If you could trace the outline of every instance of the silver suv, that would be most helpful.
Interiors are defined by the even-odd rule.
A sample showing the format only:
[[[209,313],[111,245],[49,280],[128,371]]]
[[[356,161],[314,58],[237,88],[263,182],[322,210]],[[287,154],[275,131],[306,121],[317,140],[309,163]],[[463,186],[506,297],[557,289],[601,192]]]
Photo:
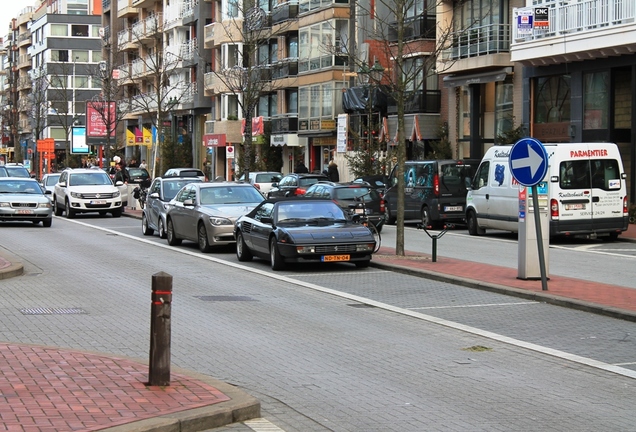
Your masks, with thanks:
[[[109,212],[115,217],[120,217],[123,210],[121,191],[115,186],[107,173],[102,170],[88,169],[67,169],[61,173],[58,183],[54,187],[53,205],[56,216],[60,216],[65,212],[67,218],[72,218],[78,213],[97,212],[101,215],[105,215]]]

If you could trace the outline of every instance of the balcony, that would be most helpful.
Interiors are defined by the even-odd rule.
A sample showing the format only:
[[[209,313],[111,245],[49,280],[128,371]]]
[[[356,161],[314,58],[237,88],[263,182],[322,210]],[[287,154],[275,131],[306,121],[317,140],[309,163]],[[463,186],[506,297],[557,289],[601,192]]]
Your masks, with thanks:
[[[119,0],[117,5],[118,9],[117,14],[117,18],[126,18],[133,17],[138,15],[138,9],[132,5],[133,0]]]
[[[172,4],[164,8],[164,29],[187,25],[197,19],[195,12],[199,2],[198,0],[184,0],[182,3],[178,2]]]
[[[31,31],[27,30],[27,31],[21,33],[18,37],[18,46],[20,47],[26,45],[30,45],[31,43]]]
[[[184,66],[192,66],[196,64],[198,59],[197,57],[198,49],[198,45],[197,38],[194,38],[180,45],[179,56],[181,60],[184,64]]]
[[[156,111],[158,106],[157,97],[156,93],[147,93],[143,94],[137,95],[130,99],[130,107],[129,111],[132,113],[141,112],[151,112]]]
[[[133,79],[138,78],[146,74],[147,73],[146,60],[144,59],[135,59],[131,64],[130,72]]]
[[[450,36],[452,41],[451,47],[443,51],[442,55],[443,59],[450,60],[455,60],[493,54],[506,53],[510,52],[510,25],[506,24],[498,24],[471,28],[452,33]]]
[[[137,33],[133,25],[133,31],[134,35],[138,40],[143,41],[148,41],[152,40],[156,38],[159,42],[162,38],[157,34],[163,31],[163,17],[161,13],[157,13],[149,16],[138,24],[142,24],[137,28]]]
[[[111,6],[111,0],[102,0],[102,11],[105,12],[109,11]]]
[[[136,49],[137,48],[134,42],[132,28],[127,28],[120,31],[117,36],[118,44],[118,48],[123,51],[128,50]]]
[[[17,88],[18,90],[22,90],[29,89],[32,87],[32,82],[31,78],[27,76],[23,76],[18,79]]]
[[[436,20],[436,16],[425,14],[417,17],[407,18],[404,23],[404,40],[427,39],[435,39],[437,26]],[[388,42],[397,42],[398,38],[397,31],[397,23],[396,22],[389,24],[388,33]]]
[[[612,56],[633,54],[636,50],[636,3],[632,0],[586,0],[568,4],[549,2],[532,5],[536,7],[548,7],[548,25],[541,28],[522,29],[515,27],[512,35],[511,60],[534,66],[563,63],[595,58],[604,58]],[[531,9],[529,8],[515,8],[514,12],[515,16]]]
[[[182,15],[183,25],[188,25],[194,22],[198,19],[197,13],[196,15],[196,10],[199,4],[199,0],[185,0],[182,7]]]
[[[286,21],[294,19],[298,17],[299,10],[298,1],[294,0],[283,3],[277,4],[274,8],[272,12],[272,16],[271,20],[273,25]]]
[[[204,37],[204,48],[207,49],[212,49],[214,46],[214,31],[216,23],[211,23],[207,25],[206,25],[204,29],[205,30]]]
[[[119,81],[124,82],[131,79],[131,74],[132,66],[131,62],[126,64],[121,65],[117,68],[119,71]]]
[[[19,56],[17,66],[19,69],[32,66],[31,65],[31,59],[30,55],[26,54],[24,54]]]
[[[151,8],[156,2],[156,0],[132,0],[132,5],[136,8]]]
[[[280,61],[273,64],[272,66],[271,79],[282,79],[291,77],[295,78],[298,74],[298,61],[297,57],[292,59],[284,59]]]
[[[419,90],[406,93],[405,102],[404,110],[405,114],[428,113],[432,113],[439,114],[441,110],[441,91],[437,90],[424,91]],[[389,114],[397,114],[397,106],[394,101],[390,97],[388,101],[387,112]]]

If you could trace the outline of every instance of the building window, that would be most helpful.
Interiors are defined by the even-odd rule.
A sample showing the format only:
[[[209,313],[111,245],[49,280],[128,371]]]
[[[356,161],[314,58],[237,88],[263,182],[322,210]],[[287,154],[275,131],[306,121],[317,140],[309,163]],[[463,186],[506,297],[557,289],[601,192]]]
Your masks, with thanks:
[[[54,75],[50,77],[50,87],[53,88],[59,88],[63,89],[67,88],[67,77],[65,76]]]
[[[264,95],[259,98],[258,111],[258,116],[269,117],[273,116],[277,114],[277,93],[272,94]]]
[[[69,54],[68,50],[51,50],[51,61],[68,62],[69,58]]]
[[[287,43],[287,57],[290,58],[298,58],[298,36],[293,36],[288,38]]]
[[[299,72],[304,72],[337,66],[344,66],[346,63],[347,55],[335,55],[342,52],[347,40],[348,34],[348,20],[329,20],[322,23],[303,28],[299,30]]]
[[[535,116],[534,123],[554,123],[569,122],[571,117],[570,100],[570,75],[561,75],[559,76],[544,77],[536,79],[535,94]]]
[[[89,62],[89,51],[85,50],[73,50],[73,53],[74,61],[79,62],[85,63]]]
[[[92,31],[92,37],[96,37],[94,38],[100,37],[100,34],[99,34],[101,27],[96,25],[91,27]]]
[[[68,26],[64,24],[51,24],[51,36],[68,36]]]
[[[95,63],[99,63],[103,59],[101,51],[92,51],[92,62]]]
[[[89,35],[89,26],[87,25],[72,25],[71,28],[71,33],[73,37],[88,37]]]
[[[346,85],[341,82],[328,82],[305,87],[300,87],[298,91],[298,115],[299,119],[318,118],[334,118],[340,111],[337,107],[341,105],[342,88]],[[287,112],[292,112],[289,107]]]
[[[73,87],[76,88],[83,88],[81,89],[89,88],[89,77],[87,76],[76,75],[75,77],[74,75],[74,83]]]
[[[286,90],[286,112],[291,114],[293,113],[298,114],[298,91],[296,90]]]
[[[334,4],[349,4],[349,0],[300,0],[298,4],[299,4],[299,13],[304,13],[312,10],[329,7]]]
[[[512,77],[508,76],[504,82],[497,82],[495,89],[495,139],[505,132],[513,130],[515,128],[513,112],[513,97],[514,87],[512,81]]]
[[[49,131],[50,138],[52,138],[56,140],[66,140],[66,133],[63,127],[51,127],[50,126]]]
[[[610,79],[610,75],[609,71],[585,73],[583,76],[584,86],[584,120],[583,129],[608,129],[609,109]]]

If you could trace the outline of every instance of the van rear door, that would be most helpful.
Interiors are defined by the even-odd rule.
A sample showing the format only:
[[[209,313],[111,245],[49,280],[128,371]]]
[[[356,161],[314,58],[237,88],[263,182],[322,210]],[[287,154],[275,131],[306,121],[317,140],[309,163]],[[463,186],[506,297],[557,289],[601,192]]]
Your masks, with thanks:
[[[626,187],[622,178],[620,156],[616,147],[608,147],[608,143],[598,144],[583,144],[567,149],[567,155],[559,159],[559,185],[552,185],[558,190],[551,192],[551,210],[553,218],[550,235],[575,234],[586,234],[608,232],[620,229],[623,225],[623,201],[626,194]],[[558,221],[554,220],[554,215],[558,215]]]

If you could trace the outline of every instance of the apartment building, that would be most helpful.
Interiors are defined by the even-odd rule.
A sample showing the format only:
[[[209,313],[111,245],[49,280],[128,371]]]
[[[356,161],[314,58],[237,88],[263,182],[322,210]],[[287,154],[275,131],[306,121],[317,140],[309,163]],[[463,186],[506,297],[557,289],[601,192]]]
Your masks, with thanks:
[[[10,111],[9,102],[11,99],[11,90],[10,86],[11,72],[10,54],[12,47],[12,33],[0,38],[0,110],[4,113],[0,118],[0,163],[7,162],[9,158],[9,143],[12,147],[10,121],[8,114]]]
[[[627,175],[629,201],[633,203],[636,197],[636,112],[633,108],[636,104],[636,4],[633,0],[608,0],[558,1],[532,0],[512,11],[515,19],[512,33],[511,60],[523,67],[521,100],[523,124],[527,125],[529,134],[545,142],[614,142],[619,145]]]
[[[117,34],[116,46],[118,66],[120,86],[122,90],[122,99],[119,104],[119,110],[128,114],[124,118],[126,155],[148,160],[156,175],[160,175],[164,166],[158,148],[166,137],[184,145],[191,146],[194,166],[200,166],[205,157],[202,144],[205,124],[211,109],[211,101],[203,94],[204,76],[211,63],[211,53],[204,50],[203,43],[205,26],[211,19],[212,10],[209,2],[194,0],[111,0],[109,7],[111,18],[115,7],[120,29]],[[159,164],[156,168],[153,163],[156,159]]]
[[[443,77],[443,97],[444,112],[448,123],[449,139],[457,158],[481,158],[487,148],[496,143],[497,136],[520,125],[522,121],[522,65],[512,62],[510,50],[513,8],[525,6],[524,0],[502,0],[494,2],[489,0],[442,0],[437,7],[438,28],[445,37],[443,43],[446,48],[438,60],[437,70]]]

